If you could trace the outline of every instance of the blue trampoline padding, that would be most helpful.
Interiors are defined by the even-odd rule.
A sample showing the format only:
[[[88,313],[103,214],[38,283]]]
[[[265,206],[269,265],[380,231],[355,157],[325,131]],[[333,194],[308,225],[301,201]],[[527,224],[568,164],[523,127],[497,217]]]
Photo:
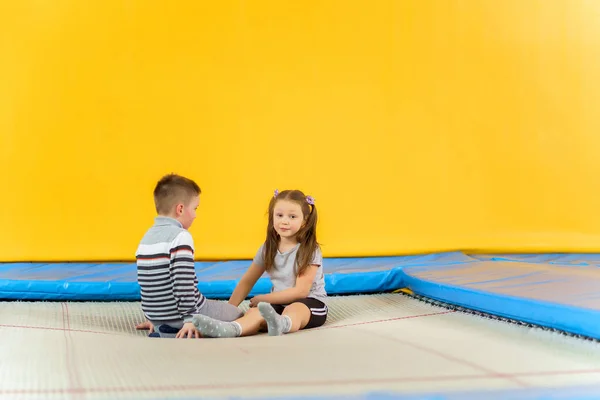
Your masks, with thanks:
[[[402,272],[406,286],[418,294],[445,302],[480,311],[600,339],[600,269],[594,265],[545,264],[511,261],[480,261],[451,265],[435,265],[407,267]]]
[[[94,301],[139,300],[140,294],[137,282],[137,272],[135,263],[5,263],[0,265],[0,299],[19,300],[73,300]],[[444,265],[474,262],[472,258],[460,252],[394,257],[354,258],[325,258],[324,263],[326,290],[330,295],[380,292],[394,290],[403,286],[401,270],[409,266]],[[237,283],[250,264],[250,261],[227,261],[225,262],[196,262],[196,270],[199,281],[199,288],[208,298],[219,299],[228,299]],[[269,293],[271,286],[269,279],[265,276],[258,281],[250,295]]]

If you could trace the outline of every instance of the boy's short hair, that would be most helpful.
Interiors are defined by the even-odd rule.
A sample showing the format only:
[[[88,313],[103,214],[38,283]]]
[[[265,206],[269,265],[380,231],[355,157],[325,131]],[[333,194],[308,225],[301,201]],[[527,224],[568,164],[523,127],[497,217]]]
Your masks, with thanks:
[[[158,214],[169,214],[174,206],[179,203],[187,204],[196,196],[198,196],[202,193],[200,187],[191,179],[173,173],[163,176],[158,182],[154,190],[154,198],[156,210]]]

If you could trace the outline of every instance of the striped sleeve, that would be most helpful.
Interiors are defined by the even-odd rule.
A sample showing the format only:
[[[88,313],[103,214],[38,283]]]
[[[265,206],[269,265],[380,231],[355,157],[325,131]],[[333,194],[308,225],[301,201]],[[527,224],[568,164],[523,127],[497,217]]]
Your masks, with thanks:
[[[173,294],[177,301],[178,310],[183,317],[185,322],[191,322],[193,312],[203,300],[200,295],[197,285],[198,284],[195,272],[194,263],[194,246],[193,239],[190,233],[186,231],[179,234],[174,241],[170,250],[171,268],[171,273],[173,284]]]

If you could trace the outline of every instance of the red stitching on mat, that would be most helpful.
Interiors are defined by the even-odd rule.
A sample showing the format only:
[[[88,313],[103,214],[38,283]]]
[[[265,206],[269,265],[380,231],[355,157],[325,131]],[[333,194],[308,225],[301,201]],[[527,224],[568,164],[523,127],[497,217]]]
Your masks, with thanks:
[[[399,317],[377,320],[362,322],[352,323],[340,325],[325,326],[317,328],[310,330],[319,330],[341,328],[362,325],[378,323],[409,319],[441,315],[453,313],[456,311],[450,310],[448,311],[415,315]],[[308,330],[303,332],[309,332]]]
[[[121,336],[126,336],[124,335],[117,334],[110,332],[106,332],[87,330],[70,329],[62,328],[43,327],[39,326],[14,325],[6,324],[0,324],[0,327],[13,328],[36,329],[44,330],[59,331],[81,332],[86,333],[92,333],[108,335]]]
[[[67,329],[70,331],[71,330],[70,323],[70,317],[68,307],[68,305],[65,301],[64,305],[66,316],[67,325]]]
[[[70,317],[67,303],[63,302],[61,303],[63,320],[63,328],[67,327],[63,331],[65,342],[66,370],[67,369],[69,393],[73,394],[79,399],[82,394],[79,390],[82,386],[79,380],[79,378],[75,364],[73,354],[72,342],[70,326]]]
[[[72,390],[75,390],[74,380],[74,373],[72,369],[70,353],[70,348],[68,335],[68,331],[66,328],[67,324],[66,320],[65,303],[61,302],[62,317],[63,329],[63,333],[65,340],[65,354],[66,358],[65,362],[67,372],[68,384],[70,394]]]
[[[370,335],[379,337],[421,350],[453,362],[456,362],[465,365],[483,372],[490,376],[507,379],[517,384],[522,387],[528,387],[528,384],[520,380],[513,375],[500,373],[480,365],[459,357],[452,356],[435,349],[398,338],[374,332],[369,332]]]

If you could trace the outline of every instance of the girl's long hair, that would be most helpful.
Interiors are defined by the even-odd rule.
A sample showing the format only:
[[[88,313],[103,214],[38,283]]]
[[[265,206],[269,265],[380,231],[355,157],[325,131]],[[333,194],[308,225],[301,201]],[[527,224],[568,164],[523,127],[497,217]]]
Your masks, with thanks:
[[[266,270],[269,273],[274,267],[274,262],[277,252],[280,238],[274,227],[274,208],[277,201],[281,200],[285,200],[297,203],[301,208],[304,220],[304,225],[298,232],[296,237],[300,245],[296,257],[296,276],[300,276],[308,267],[319,245],[317,241],[316,233],[317,217],[317,210],[314,204],[309,204],[307,197],[301,190],[287,190],[276,194],[271,200],[269,206],[269,218],[263,256]]]

